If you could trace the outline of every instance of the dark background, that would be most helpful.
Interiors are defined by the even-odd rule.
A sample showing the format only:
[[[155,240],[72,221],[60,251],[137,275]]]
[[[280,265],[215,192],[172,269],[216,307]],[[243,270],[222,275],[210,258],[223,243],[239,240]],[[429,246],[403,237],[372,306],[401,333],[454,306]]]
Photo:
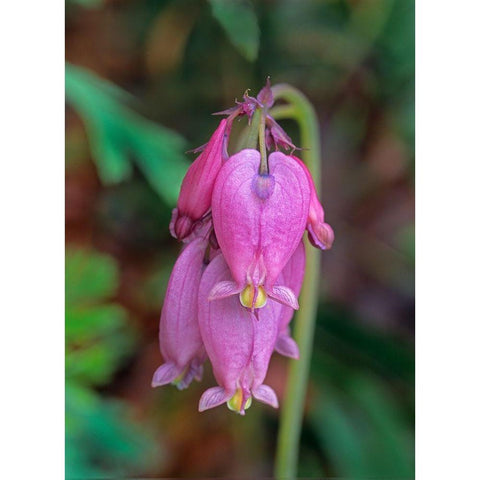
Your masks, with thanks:
[[[410,0],[358,0],[222,2],[215,1],[69,0],[66,4],[66,442],[66,468],[68,478],[116,476],[271,477],[279,412],[256,402],[243,418],[222,407],[200,414],[196,408],[202,391],[214,382],[209,367],[202,383],[181,392],[170,386],[154,390],[150,386],[152,374],[162,360],[158,347],[158,320],[168,277],[180,247],[169,235],[168,224],[181,179],[193,155],[184,153],[206,142],[219,121],[210,114],[229,107],[249,87],[255,95],[270,74],[273,84],[286,81],[303,91],[314,104],[320,121],[322,144],[322,201],[337,238],[331,251],[322,254],[323,267],[315,343],[300,454],[299,476],[413,478],[414,462],[414,2]],[[274,354],[266,382],[282,396],[287,360]],[[281,122],[297,142],[295,123]]]

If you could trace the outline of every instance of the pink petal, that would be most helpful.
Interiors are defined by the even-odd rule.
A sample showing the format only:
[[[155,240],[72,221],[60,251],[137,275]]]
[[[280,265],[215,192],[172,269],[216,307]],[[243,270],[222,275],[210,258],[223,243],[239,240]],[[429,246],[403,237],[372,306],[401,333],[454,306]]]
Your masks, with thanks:
[[[216,407],[228,401],[232,397],[233,393],[228,393],[221,387],[213,387],[206,390],[202,395],[199,402],[199,412]]]
[[[305,247],[303,241],[301,241],[285,266],[279,278],[279,283],[285,285],[291,289],[297,297],[299,296],[303,281],[305,270]]]
[[[240,304],[238,295],[212,301],[206,300],[213,286],[220,282],[231,281],[231,275],[227,265],[222,255],[218,255],[211,262],[206,269],[201,281],[199,295],[199,325],[205,348],[212,364],[214,374],[218,384],[228,392],[235,392],[240,386],[247,398],[251,389],[261,384],[264,380],[277,335],[277,324],[281,306],[271,301],[263,308],[257,311],[258,319]]]
[[[299,244],[306,224],[310,199],[310,186],[303,170],[295,160],[279,152],[272,153],[269,157],[270,176],[259,175],[260,155],[257,150],[245,149],[233,156],[224,165],[217,176],[212,199],[212,215],[217,239],[235,280],[240,288],[248,283],[247,278],[257,269],[259,278],[265,277],[265,284],[267,291],[273,286],[278,276]]]
[[[208,300],[216,300],[228,297],[239,293],[241,290],[234,281],[221,281],[214,285],[208,296]]]
[[[213,188],[218,173],[226,156],[226,141],[229,133],[227,129],[227,119],[222,119],[218,127],[201,153],[188,169],[181,186],[177,207],[174,211],[170,225],[170,231],[175,238],[182,240],[190,234],[194,223],[202,218],[210,208]]]
[[[275,351],[284,356],[295,359],[298,359],[300,355],[298,346],[294,339],[290,335],[288,327],[283,331],[283,333],[278,336],[275,346]]]
[[[278,408],[278,400],[274,390],[270,387],[266,385],[260,385],[253,390],[253,396],[258,400],[273,407],[274,408]]]
[[[287,287],[283,286],[277,286],[279,285],[273,287],[269,292],[269,297],[277,301],[283,305],[298,310],[299,307],[297,298],[295,294],[292,290]]]
[[[197,316],[198,305],[197,300],[199,286],[204,267],[203,261],[207,242],[201,239],[196,239],[186,246],[175,263],[168,285],[160,321],[159,336],[161,352],[166,364],[175,365],[177,373],[174,378],[183,372],[185,382],[180,381],[178,385],[180,389],[186,381],[200,375],[199,366],[203,363],[204,353],[203,345],[198,325]],[[157,371],[153,380],[158,386],[167,383],[165,379],[172,375],[162,366]]]
[[[298,157],[292,156],[292,157],[301,167],[307,176],[308,178],[311,190],[311,196],[308,217],[307,227],[309,239],[312,245],[323,250],[331,249],[334,239],[334,232],[330,225],[324,222],[324,210],[318,198],[316,191],[314,182],[310,172],[306,166]]]
[[[312,245],[323,250],[327,250],[331,248],[334,240],[334,234],[333,230],[330,225],[326,223],[316,222],[309,223],[307,226],[308,236],[310,241]]]
[[[152,387],[156,387],[168,384],[175,380],[182,372],[183,369],[174,363],[170,361],[165,363],[158,367],[153,376],[152,383],[151,382]]]
[[[279,282],[288,286],[292,290],[296,297],[299,296],[303,280],[305,268],[305,248],[302,240],[282,272],[279,278]],[[287,306],[283,306],[279,317],[278,326],[278,336],[275,348],[276,352],[291,358],[299,358],[299,351],[296,342],[291,338],[290,333],[289,324],[293,317],[294,309]]]

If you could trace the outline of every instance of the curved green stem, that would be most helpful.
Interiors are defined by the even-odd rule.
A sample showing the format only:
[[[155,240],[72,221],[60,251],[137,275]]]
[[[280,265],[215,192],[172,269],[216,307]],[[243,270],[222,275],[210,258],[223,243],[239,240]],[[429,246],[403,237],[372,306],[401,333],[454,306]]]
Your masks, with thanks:
[[[304,281],[301,294],[299,300],[300,308],[296,316],[293,335],[298,345],[300,352],[300,358],[290,362],[285,395],[281,412],[275,464],[275,478],[280,479],[292,479],[296,477],[299,449],[299,445],[313,341],[318,298],[318,291],[320,271],[320,252],[307,242],[306,249],[306,265]],[[307,149],[302,151],[303,160],[309,169],[319,192],[320,160],[320,143],[318,122],[314,109],[308,100],[300,91],[286,84],[280,84],[272,87],[275,100],[281,99],[288,102],[288,106],[275,107],[280,115],[275,115],[275,108],[271,112],[276,118],[288,116],[296,120],[299,126],[301,146]]]
[[[269,112],[269,114],[277,120],[281,119],[290,118],[295,118],[297,115],[297,110],[296,108],[291,106],[292,105],[280,105],[278,106],[274,106]]]

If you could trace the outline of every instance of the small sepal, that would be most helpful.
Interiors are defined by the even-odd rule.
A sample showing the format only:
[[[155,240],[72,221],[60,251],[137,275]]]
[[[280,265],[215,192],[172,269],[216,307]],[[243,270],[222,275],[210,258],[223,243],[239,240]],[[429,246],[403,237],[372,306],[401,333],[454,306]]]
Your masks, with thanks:
[[[271,406],[274,408],[278,408],[278,400],[276,394],[272,388],[266,385],[262,384],[255,388],[252,393],[254,398],[261,402]]]
[[[207,389],[202,395],[200,399],[198,408],[200,412],[219,406],[228,401],[233,395],[232,393],[227,393],[223,387],[218,386]]]

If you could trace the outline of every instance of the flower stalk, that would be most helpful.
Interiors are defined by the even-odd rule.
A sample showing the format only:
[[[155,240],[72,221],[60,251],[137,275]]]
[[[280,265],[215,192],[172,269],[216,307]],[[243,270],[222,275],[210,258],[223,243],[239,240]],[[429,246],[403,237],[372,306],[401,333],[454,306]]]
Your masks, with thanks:
[[[260,171],[259,173],[262,175],[268,175],[269,171],[267,157],[265,137],[265,127],[266,119],[265,110],[261,108],[261,113],[259,127],[259,148],[261,156]]]
[[[183,390],[193,379],[201,381],[203,361],[210,360],[217,385],[206,389],[200,398],[198,408],[201,412],[224,404],[238,414],[244,415],[254,399],[275,408],[279,405],[275,391],[264,382],[273,352],[298,360],[291,365],[281,418],[275,472],[278,478],[295,478],[303,413],[316,314],[320,256],[315,249],[329,250],[334,240],[333,228],[326,222],[315,184],[320,172],[318,125],[313,107],[299,91],[285,84],[272,88],[269,79],[255,98],[244,92],[243,100],[216,115],[228,115],[220,123],[208,142],[194,151],[199,154],[188,170],[182,183],[177,207],[172,211],[171,234],[185,245],[172,271],[160,320],[159,339],[164,363],[155,371],[152,387],[171,384]],[[275,118],[292,118],[299,123],[304,161],[293,154],[298,149]],[[235,153],[229,152],[229,142],[233,120],[247,116],[248,122]],[[297,320],[293,339],[290,332],[290,324],[295,310],[299,309],[298,297],[305,274],[305,285],[300,298],[303,305]],[[303,239],[305,230],[313,247],[304,247]],[[274,107],[275,99],[283,100],[287,104]]]
[[[299,445],[312,349],[317,308],[317,299],[320,276],[320,252],[306,241],[306,264],[304,282],[299,301],[302,307],[296,314],[293,336],[298,345],[300,353],[300,359],[290,362],[286,387],[280,419],[274,474],[277,479],[292,479],[296,477],[299,451]],[[319,191],[319,180],[321,166],[319,129],[316,115],[312,105],[302,93],[293,87],[286,84],[279,84],[272,87],[274,99],[287,101],[288,105],[276,107],[271,110],[271,115],[276,119],[289,117],[298,123],[300,131],[300,142],[305,149],[302,153],[304,162],[309,169]]]
[[[244,149],[256,149],[258,144],[258,136],[261,112],[258,108],[253,115],[251,120],[249,124],[244,129],[236,146],[236,149],[231,153],[236,153]]]

